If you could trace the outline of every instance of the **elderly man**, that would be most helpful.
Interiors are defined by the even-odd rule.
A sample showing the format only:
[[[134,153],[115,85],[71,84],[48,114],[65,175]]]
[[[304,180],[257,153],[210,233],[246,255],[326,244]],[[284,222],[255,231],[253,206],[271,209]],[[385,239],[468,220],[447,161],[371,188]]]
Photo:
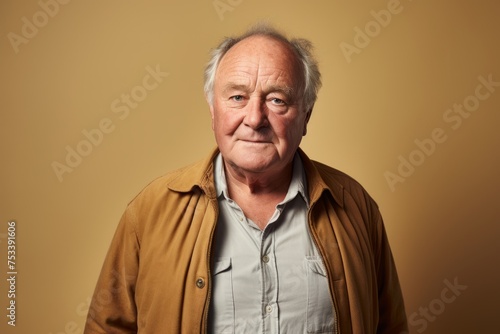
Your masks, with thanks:
[[[320,84],[320,74],[311,52],[311,44],[304,40],[290,40],[271,28],[260,26],[239,37],[225,39],[214,51],[205,71],[205,91],[212,119],[212,126],[218,148],[202,161],[159,178],[146,187],[128,206],[121,220],[105,261],[89,311],[85,333],[342,333],[404,333],[407,329],[404,305],[395,267],[379,210],[375,203],[357,182],[337,170],[311,160],[298,147],[305,133]]]

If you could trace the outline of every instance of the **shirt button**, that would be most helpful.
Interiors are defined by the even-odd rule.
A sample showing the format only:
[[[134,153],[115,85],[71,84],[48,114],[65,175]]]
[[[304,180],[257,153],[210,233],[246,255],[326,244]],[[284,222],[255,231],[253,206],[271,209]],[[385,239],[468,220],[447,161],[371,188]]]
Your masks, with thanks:
[[[201,289],[202,288],[205,286],[205,280],[202,278],[198,278],[196,281],[196,286]]]
[[[273,311],[273,307],[269,305],[267,306],[266,307],[266,311],[267,313],[271,313]]]
[[[262,260],[264,263],[268,263],[269,261],[269,256],[268,255],[264,255],[262,258]]]

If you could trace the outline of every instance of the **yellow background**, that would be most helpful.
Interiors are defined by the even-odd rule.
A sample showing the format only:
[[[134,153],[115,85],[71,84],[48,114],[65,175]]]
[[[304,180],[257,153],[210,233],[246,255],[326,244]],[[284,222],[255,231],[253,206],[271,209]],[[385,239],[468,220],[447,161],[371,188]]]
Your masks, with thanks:
[[[493,333],[498,327],[500,228],[499,198],[500,86],[454,130],[443,118],[448,109],[474,95],[481,76],[500,82],[500,5],[495,1],[446,1],[403,0],[387,25],[377,27],[373,13],[386,9],[393,1],[266,1],[262,0],[148,1],[74,1],[54,7],[45,23],[40,2],[3,0],[0,5],[1,59],[0,188],[0,278],[6,276],[6,236],[8,220],[17,221],[17,327],[7,326],[7,295],[5,278],[0,285],[0,333],[81,333],[85,319],[85,311],[113,232],[125,206],[149,181],[166,172],[202,158],[215,145],[202,88],[202,71],[210,50],[223,36],[239,33],[257,20],[266,19],[293,35],[310,39],[315,44],[324,82],[302,147],[312,158],[341,169],[360,181],[380,205],[399,271],[412,333]],[[107,117],[114,126],[71,173],[64,173],[60,183],[52,165],[54,161],[65,164],[67,146],[75,149],[85,137],[81,131],[95,129]],[[169,74],[123,121],[111,108],[112,102],[141,85],[149,67],[158,67]],[[435,128],[441,128],[446,136],[414,171],[391,189],[384,174],[397,172],[400,156],[407,159],[418,147],[414,141],[428,139]],[[347,59],[340,46],[343,42],[355,46],[356,29],[372,28],[370,42]],[[41,27],[21,44],[14,47],[8,36],[22,36],[23,25],[35,19]],[[445,280],[467,286],[450,304],[440,301],[443,290],[448,298]],[[435,313],[428,321],[418,312],[431,306]]]

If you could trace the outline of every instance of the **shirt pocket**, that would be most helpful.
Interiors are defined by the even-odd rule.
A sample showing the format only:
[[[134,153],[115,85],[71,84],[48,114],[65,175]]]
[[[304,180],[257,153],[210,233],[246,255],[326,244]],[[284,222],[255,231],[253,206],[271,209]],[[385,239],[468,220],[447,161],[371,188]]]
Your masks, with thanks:
[[[215,260],[212,271],[212,295],[210,311],[210,323],[211,333],[217,334],[222,333],[234,333],[234,303],[232,279],[232,272],[231,259],[229,256],[224,258],[219,258]]]
[[[328,280],[326,270],[320,256],[311,256],[306,258],[306,262],[307,266],[306,270],[307,276],[307,312],[306,316],[307,326],[307,333],[334,333],[335,323],[335,316],[329,288]]]

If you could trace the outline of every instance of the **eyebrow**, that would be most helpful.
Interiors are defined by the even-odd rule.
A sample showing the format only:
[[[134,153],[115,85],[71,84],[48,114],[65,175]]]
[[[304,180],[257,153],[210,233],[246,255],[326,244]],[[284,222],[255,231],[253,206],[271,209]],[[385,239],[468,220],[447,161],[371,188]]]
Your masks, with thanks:
[[[267,86],[264,90],[264,93],[267,94],[274,92],[279,92],[283,94],[288,98],[293,98],[294,96],[295,90],[291,87],[287,86],[273,85],[269,85],[271,86]],[[229,90],[239,90],[244,92],[248,92],[249,90],[247,85],[243,84],[239,84],[231,82],[230,82],[226,84],[225,84],[222,91],[226,92]]]

